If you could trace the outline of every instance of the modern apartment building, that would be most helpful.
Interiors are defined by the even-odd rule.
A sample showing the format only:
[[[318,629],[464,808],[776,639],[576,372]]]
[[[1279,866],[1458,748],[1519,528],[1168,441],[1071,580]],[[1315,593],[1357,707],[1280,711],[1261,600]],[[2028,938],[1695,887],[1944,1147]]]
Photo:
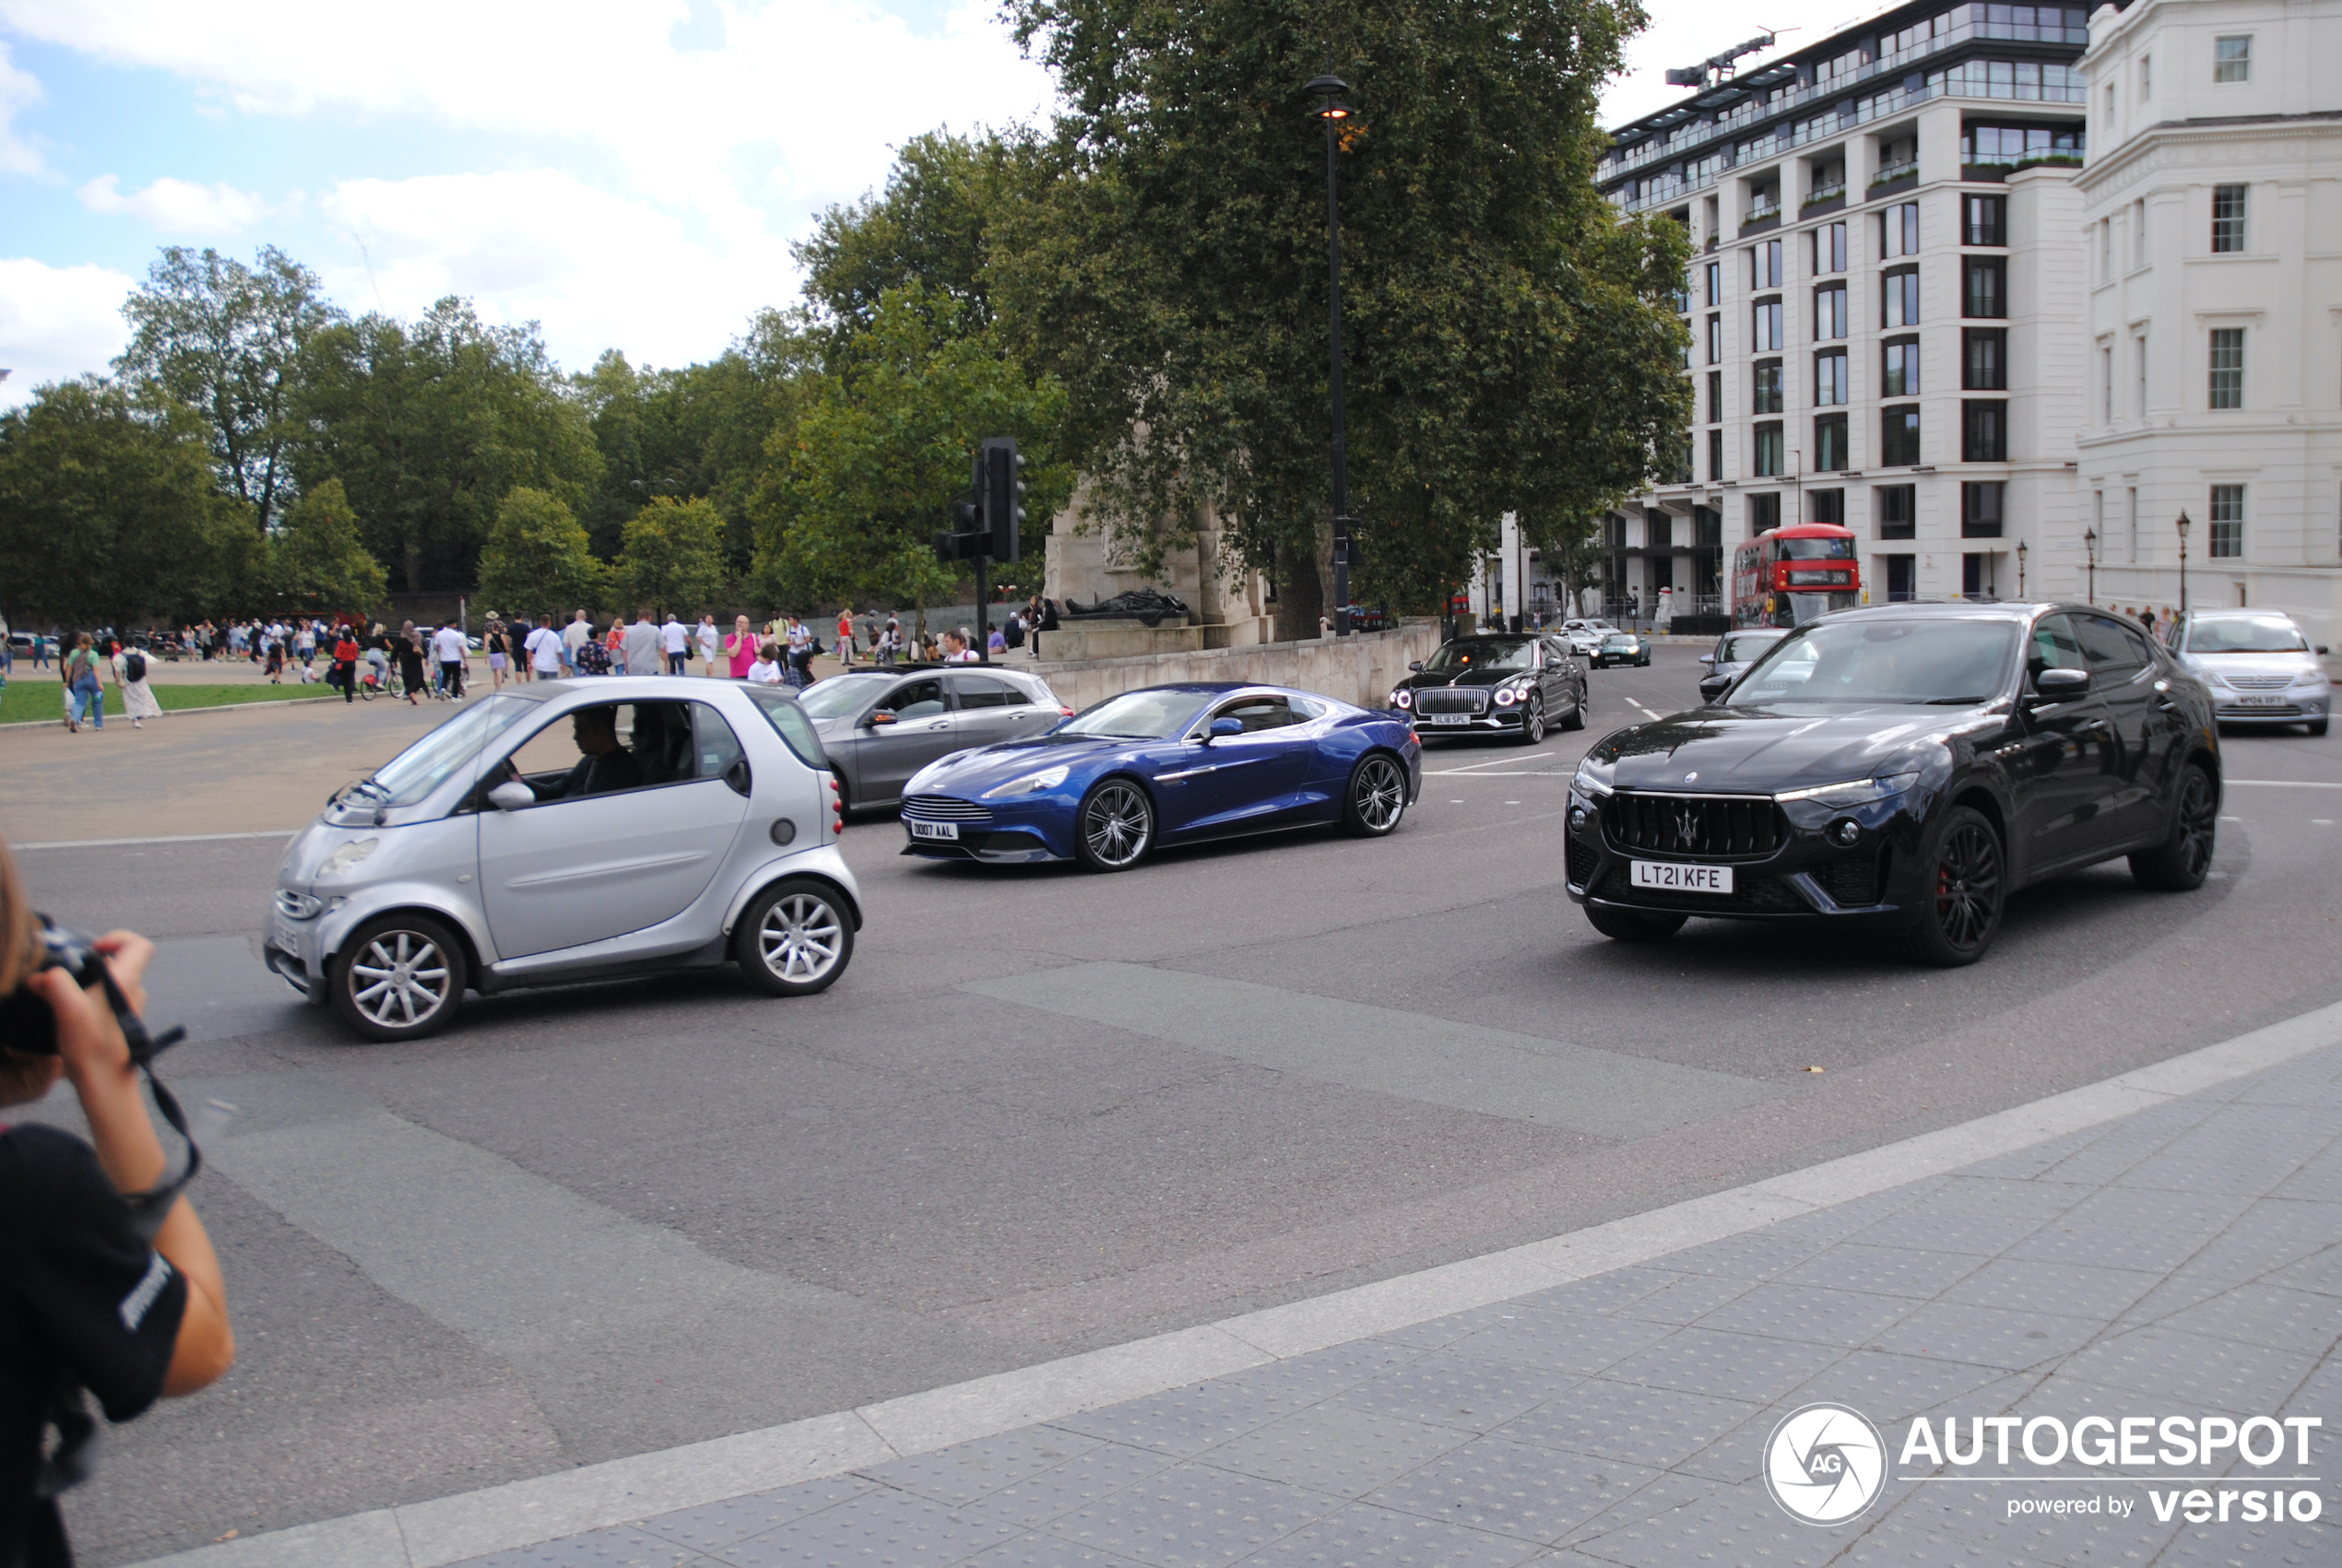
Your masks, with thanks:
[[[1637,596],[1647,612],[1666,586],[1679,613],[1721,611],[1732,547],[1780,522],[1839,522],[1858,531],[1870,600],[2038,592],[2050,535],[2079,538],[2074,435],[2082,416],[2086,277],[2077,265],[2082,212],[2076,179],[2085,150],[2087,12],[2077,6],[1909,5],[1736,75],[1711,76],[1676,104],[1618,130],[1598,180],[1619,208],[1664,214],[1686,225],[1697,251],[1679,302],[1693,339],[1685,368],[1697,399],[1690,442],[1670,479],[1609,518],[1609,597]]]
[[[2076,443],[2088,545],[2100,602],[2171,607],[2179,602],[2180,515],[2188,515],[2188,592],[2194,604],[2262,604],[2294,610],[2324,643],[2342,629],[2342,0],[2135,0],[2126,10],[2100,9],[2082,66],[2092,98],[2088,163],[2076,180],[2084,226],[2076,260],[2088,280],[2087,402]]]

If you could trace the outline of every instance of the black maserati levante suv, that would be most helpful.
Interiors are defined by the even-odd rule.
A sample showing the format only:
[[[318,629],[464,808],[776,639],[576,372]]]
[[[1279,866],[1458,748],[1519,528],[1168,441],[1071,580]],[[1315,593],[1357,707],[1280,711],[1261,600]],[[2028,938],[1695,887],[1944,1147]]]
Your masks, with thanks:
[[[1993,942],[2009,892],[2032,882],[2122,855],[2144,887],[2183,891],[2200,887],[2211,863],[2222,785],[2214,704],[2206,689],[2130,620],[2087,606],[1965,604],[1878,606],[1830,614],[1779,641],[1716,701],[1608,736],[1586,755],[1572,784],[1566,831],[1567,889],[1603,934],[1628,942],[1665,938],[1693,914],[1742,918],[1802,917],[1904,928],[1916,958],[1943,966],[1974,962]]]
[[[1427,740],[1440,736],[1506,735],[1529,745],[1543,739],[1550,723],[1572,730],[1583,727],[1587,696],[1586,670],[1558,634],[1487,634],[1457,638],[1443,643],[1429,660],[1411,665],[1412,675],[1390,693],[1389,705],[1413,713],[1417,735]]]

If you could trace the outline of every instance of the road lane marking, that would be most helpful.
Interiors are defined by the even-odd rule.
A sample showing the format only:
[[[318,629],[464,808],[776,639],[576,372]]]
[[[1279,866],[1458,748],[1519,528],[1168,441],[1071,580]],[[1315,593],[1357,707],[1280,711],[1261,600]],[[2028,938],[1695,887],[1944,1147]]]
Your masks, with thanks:
[[[1607,1138],[1636,1138],[1787,1093],[1783,1085],[1422,1014],[1152,965],[1105,962],[1081,964],[961,985],[965,991],[1193,1047],[1288,1074],[1381,1094]]]
[[[1555,753],[1549,751],[1494,759],[1483,763],[1466,765],[1460,767],[1428,771],[1437,776],[1450,776],[1467,773],[1479,770],[1495,768],[1503,763],[1526,761],[1551,758]]]
[[[2279,787],[2322,789],[2342,789],[2342,783],[2312,781],[2300,781],[2238,779],[2231,778],[2224,781],[2225,784],[2231,786],[2262,787]]]
[[[12,848],[18,853],[33,851],[148,845],[291,837],[302,830],[207,833],[203,834],[36,842],[16,844]]]

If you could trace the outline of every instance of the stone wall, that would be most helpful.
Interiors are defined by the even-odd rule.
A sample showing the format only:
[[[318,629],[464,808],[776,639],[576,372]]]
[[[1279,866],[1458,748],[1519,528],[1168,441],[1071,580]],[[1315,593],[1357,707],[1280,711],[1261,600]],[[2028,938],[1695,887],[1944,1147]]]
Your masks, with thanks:
[[[1320,693],[1364,707],[1379,708],[1412,662],[1425,659],[1440,645],[1440,624],[1435,618],[1406,621],[1396,631],[1331,639],[1202,649],[1113,659],[1016,665],[1046,678],[1063,702],[1078,711],[1120,692],[1144,687],[1184,682],[1226,682],[1276,684]]]

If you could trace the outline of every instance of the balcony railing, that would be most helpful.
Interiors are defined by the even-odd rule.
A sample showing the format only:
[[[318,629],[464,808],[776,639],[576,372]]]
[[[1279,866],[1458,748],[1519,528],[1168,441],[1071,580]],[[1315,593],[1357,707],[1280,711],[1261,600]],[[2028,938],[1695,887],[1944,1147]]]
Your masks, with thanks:
[[[1916,159],[1882,167],[1871,182],[1874,186],[1887,183],[1918,173],[1918,165]]]
[[[1843,197],[1846,194],[1846,188],[1842,183],[1815,188],[1806,197],[1804,205],[1808,207]]]
[[[1777,201],[1768,205],[1760,203],[1746,209],[1743,221],[1744,227],[1770,219],[1780,218],[1782,208]]]

